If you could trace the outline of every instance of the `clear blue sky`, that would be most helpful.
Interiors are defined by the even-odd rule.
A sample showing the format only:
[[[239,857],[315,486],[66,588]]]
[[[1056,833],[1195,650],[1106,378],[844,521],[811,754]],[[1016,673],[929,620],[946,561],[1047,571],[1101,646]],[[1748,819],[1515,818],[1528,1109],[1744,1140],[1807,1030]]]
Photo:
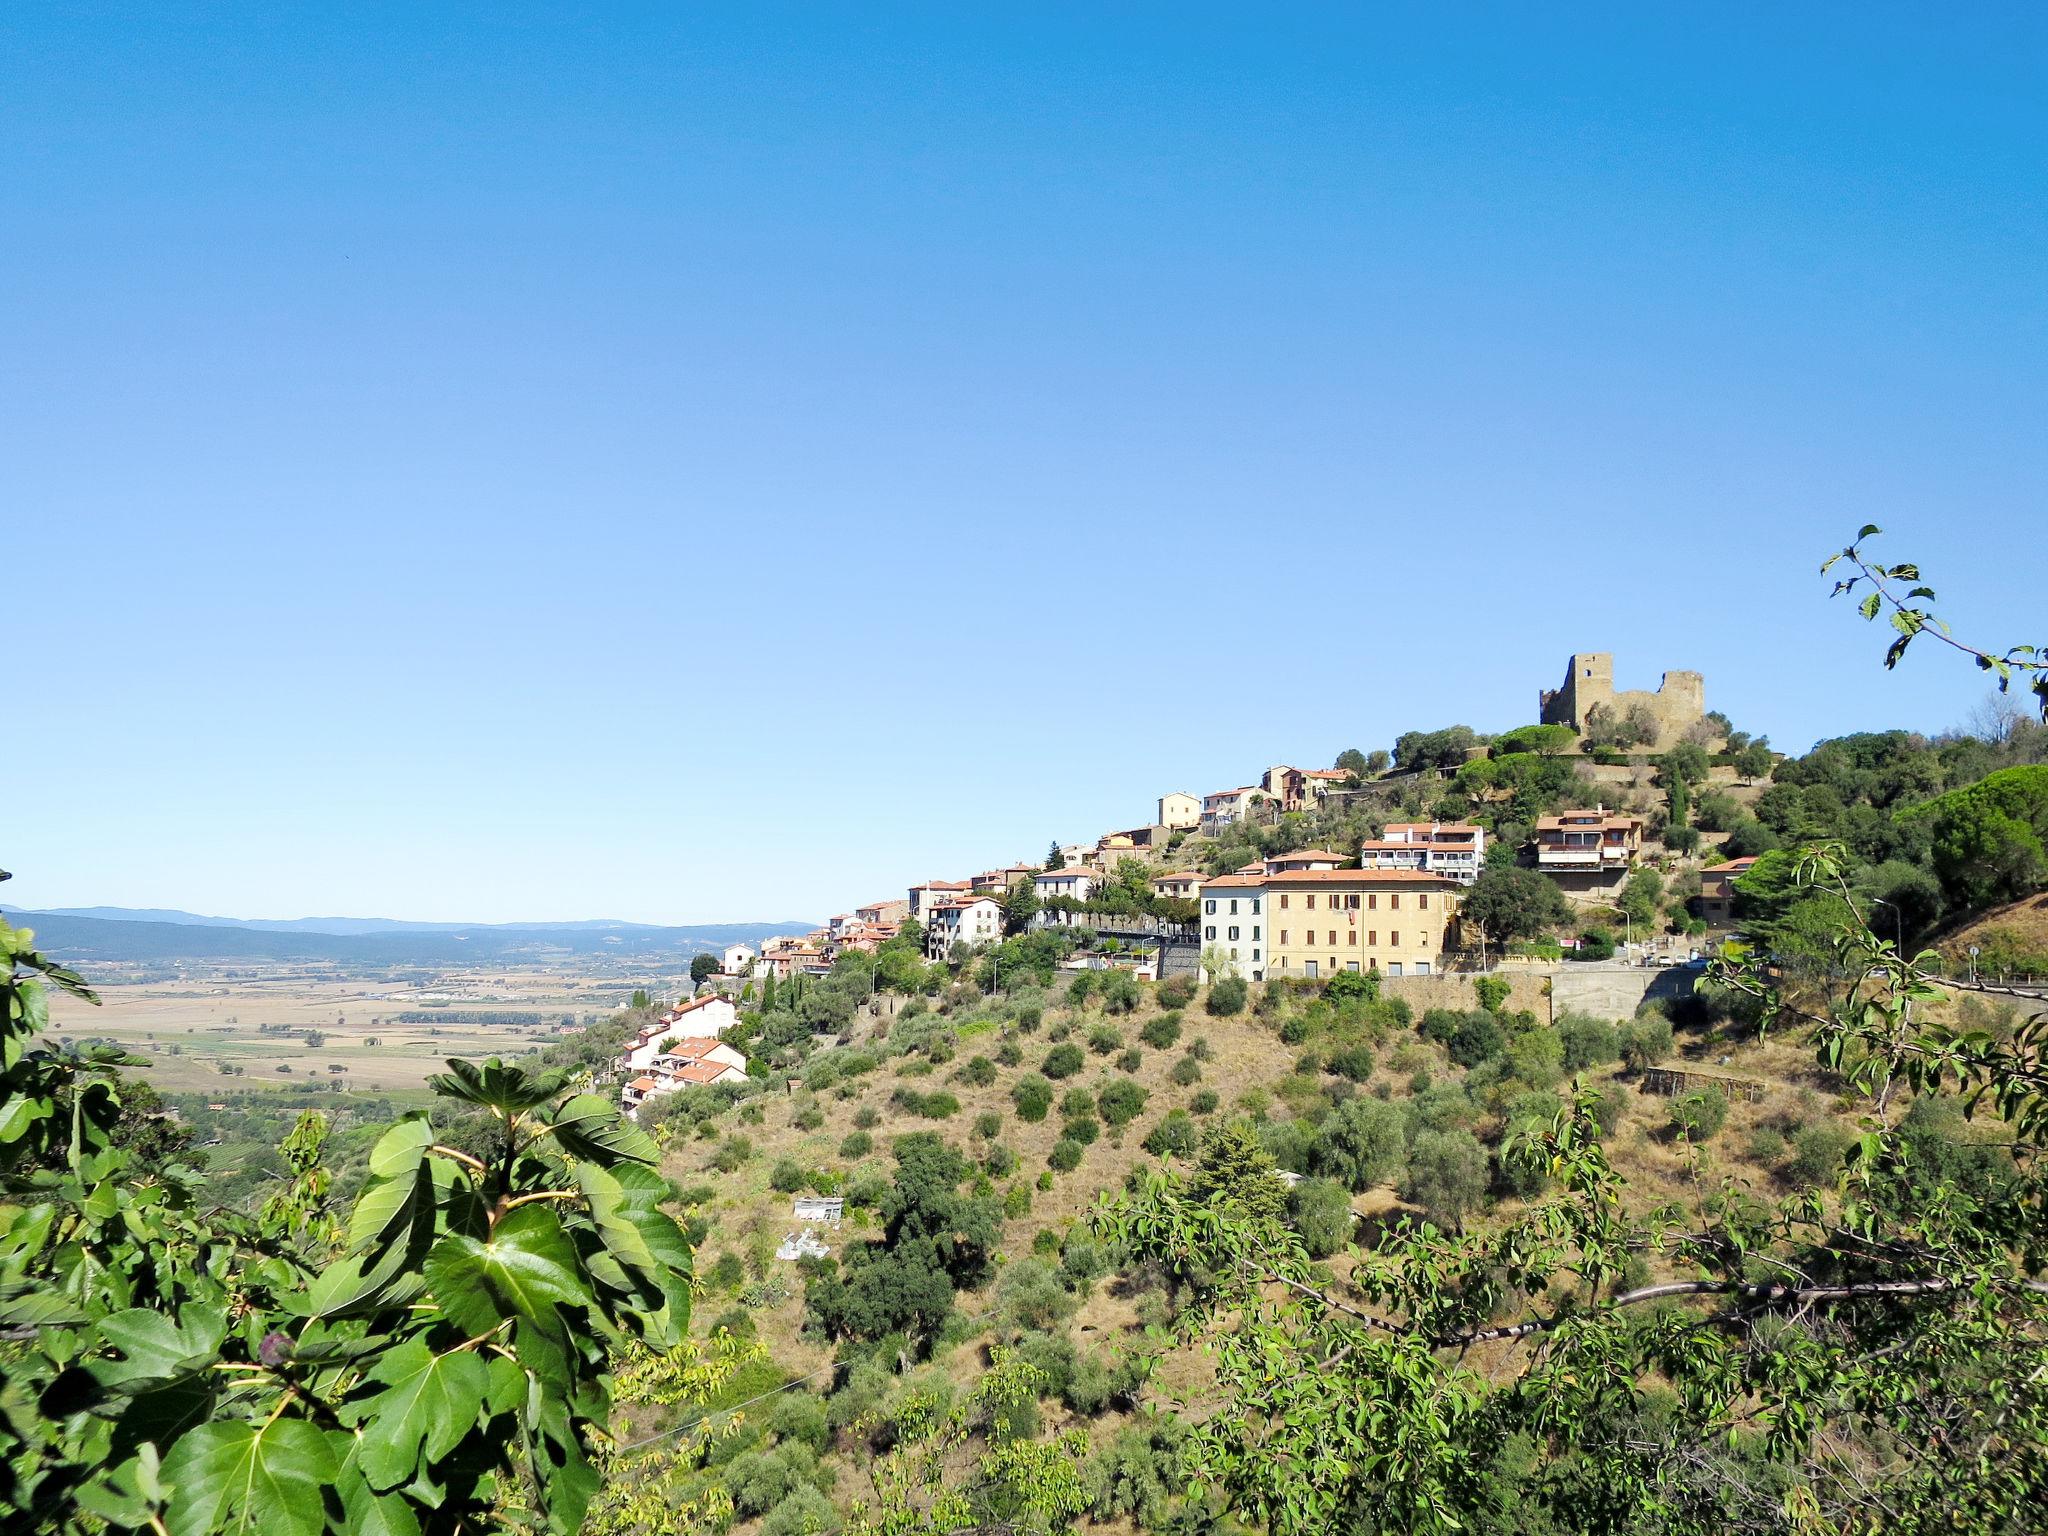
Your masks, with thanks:
[[[0,855],[18,905],[162,904],[242,916],[804,918],[1146,818],[1159,791],[1233,786],[1273,761],[1319,764],[1412,727],[1521,724],[1574,649],[1613,650],[1626,687],[1681,666],[1705,671],[1710,703],[1784,747],[1857,728],[1954,725],[1984,690],[1931,649],[1887,678],[1877,635],[1825,597],[1817,562],[1866,519],[1927,568],[1959,623],[2000,643],[2039,639],[2048,383],[2048,28],[2028,7],[1332,7],[1321,17],[1230,9],[748,5],[565,19],[513,6],[16,8],[0,26],[0,436],[0,619],[12,662]]]

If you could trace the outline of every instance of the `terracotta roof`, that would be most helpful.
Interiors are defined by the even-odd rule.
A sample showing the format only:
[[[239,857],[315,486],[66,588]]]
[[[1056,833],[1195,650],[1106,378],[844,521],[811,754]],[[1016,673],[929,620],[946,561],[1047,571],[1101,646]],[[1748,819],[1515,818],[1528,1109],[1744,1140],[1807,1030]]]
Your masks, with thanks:
[[[738,1069],[724,1062],[693,1062],[678,1069],[674,1075],[684,1081],[703,1084],[709,1084],[728,1073]]]
[[[656,1081],[653,1077],[644,1075],[634,1079],[629,1086],[644,1093],[652,1090],[657,1086]]]
[[[1190,870],[1162,874],[1152,877],[1152,883],[1156,884],[1170,882],[1200,881],[1202,877],[1200,871]]]
[[[1349,779],[1348,771],[1334,768],[1325,770],[1302,770],[1303,777],[1322,779]]]
[[[669,1017],[678,1018],[692,1011],[717,1003],[724,1002],[729,1004],[729,1000],[716,993],[710,993],[678,1006]]]
[[[1456,883],[1443,876],[1418,870],[1366,870],[1339,869],[1276,872],[1257,876],[1235,876],[1204,883],[1203,890],[1222,884],[1253,886],[1290,886],[1340,884],[1421,884],[1432,888],[1457,889]]]
[[[683,1060],[694,1060],[702,1058],[723,1045],[716,1037],[702,1036],[700,1037],[689,1037],[678,1042],[676,1048],[666,1054],[672,1057]]]
[[[1210,890],[1224,888],[1261,888],[1270,877],[1261,872],[1254,874],[1249,874],[1241,872],[1205,880],[1201,884],[1201,890],[1205,893]]]
[[[1316,849],[1304,849],[1291,852],[1269,855],[1266,863],[1307,860],[1341,862],[1342,855],[1328,850]]]

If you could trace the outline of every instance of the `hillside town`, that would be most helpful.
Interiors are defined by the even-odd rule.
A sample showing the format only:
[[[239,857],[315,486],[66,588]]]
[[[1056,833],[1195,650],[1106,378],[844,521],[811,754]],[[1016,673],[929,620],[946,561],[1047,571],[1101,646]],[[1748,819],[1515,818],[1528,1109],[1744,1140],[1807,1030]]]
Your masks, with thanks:
[[[652,1095],[746,1078],[749,1059],[720,1040],[764,987],[827,978],[842,954],[873,951],[910,932],[928,963],[960,965],[1020,932],[1056,928],[1083,938],[1059,964],[1068,971],[1123,969],[1148,982],[1174,974],[1255,982],[1366,973],[1390,980],[1542,962],[1601,939],[1603,919],[1622,926],[1621,963],[1669,963],[1672,942],[1638,943],[1626,890],[1647,869],[1692,932],[1727,926],[1734,912],[1732,880],[1753,861],[1724,853],[1727,831],[1694,827],[1687,811],[1694,791],[1750,796],[1776,756],[1707,708],[1699,672],[1667,671],[1656,691],[1617,691],[1610,654],[1572,655],[1560,686],[1538,691],[1537,724],[1486,738],[1464,727],[1402,736],[1392,752],[1347,753],[1329,769],[1272,764],[1247,783],[1199,794],[1178,789],[1156,796],[1150,821],[1108,829],[1088,841],[1051,842],[1043,859],[1002,864],[952,879],[930,879],[835,916],[809,933],[726,947],[688,1000],[643,1029],[618,1062],[621,1104],[632,1113]],[[1489,931],[1463,911],[1468,896],[1488,869],[1533,870],[1592,932],[1534,944]]]

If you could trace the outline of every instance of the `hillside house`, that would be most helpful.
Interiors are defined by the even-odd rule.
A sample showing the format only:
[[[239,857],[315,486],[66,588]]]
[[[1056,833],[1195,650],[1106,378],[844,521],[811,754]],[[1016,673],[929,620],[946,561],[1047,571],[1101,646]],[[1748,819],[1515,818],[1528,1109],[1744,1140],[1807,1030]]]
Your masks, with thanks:
[[[892,933],[906,922],[909,916],[909,904],[907,900],[882,900],[856,908],[854,916],[862,923],[872,928],[887,929]]]
[[[1371,869],[1412,869],[1441,875],[1469,886],[1484,867],[1485,831],[1475,825],[1436,823],[1395,823],[1387,825],[1383,838],[1363,841],[1360,851],[1361,867]]]
[[[1203,797],[1199,825],[1204,834],[1215,835],[1225,828],[1247,818],[1254,804],[1267,797],[1261,785],[1250,785],[1211,793]]]
[[[1063,869],[1041,872],[1033,877],[1034,892],[1041,901],[1057,897],[1083,902],[1105,881],[1103,871],[1092,866],[1083,865]]]
[[[1186,792],[1173,792],[1160,797],[1157,803],[1156,824],[1169,830],[1190,830],[1199,825],[1202,806],[1200,799]]]
[[[1641,817],[1606,812],[1602,806],[1589,810],[1576,810],[1539,818],[1535,828],[1537,867],[1545,873],[1593,873],[1631,867],[1640,855],[1643,824]]]
[[[981,895],[953,899],[935,904],[928,911],[925,924],[927,932],[927,958],[933,961],[944,960],[958,945],[996,942],[1002,938],[1002,905],[992,896]]]
[[[934,904],[963,897],[970,892],[969,882],[932,880],[909,888],[907,896],[906,907],[908,919],[922,923],[927,921],[928,909]]]
[[[753,963],[757,953],[751,945],[744,943],[726,945],[722,953],[721,972],[735,977],[745,975]]]
[[[1332,851],[1316,849],[1305,849],[1270,856],[1263,862],[1263,871],[1268,874],[1300,872],[1306,870],[1334,870],[1343,863],[1342,856]]]
[[[1699,914],[1703,921],[1713,925],[1725,925],[1733,922],[1738,894],[1733,883],[1756,863],[1756,856],[1745,856],[1702,870],[1700,876]]]
[[[1151,879],[1150,886],[1155,896],[1165,898],[1195,900],[1203,878],[1201,871],[1185,870],[1156,876]]]
[[[1262,777],[1261,788],[1276,802],[1283,813],[1306,811],[1313,808],[1332,787],[1340,787],[1348,781],[1348,775],[1341,770],[1304,770],[1284,765],[1268,768]]]

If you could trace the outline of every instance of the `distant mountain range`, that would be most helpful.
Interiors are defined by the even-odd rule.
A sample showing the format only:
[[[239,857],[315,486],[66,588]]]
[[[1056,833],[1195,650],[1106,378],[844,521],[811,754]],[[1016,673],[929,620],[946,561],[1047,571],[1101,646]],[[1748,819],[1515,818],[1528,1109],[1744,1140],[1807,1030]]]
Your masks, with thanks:
[[[10,922],[34,927],[40,948],[73,959],[142,961],[184,958],[323,959],[379,963],[443,963],[568,953],[684,956],[738,942],[757,943],[770,936],[810,932],[817,924],[795,921],[665,926],[606,920],[486,924],[431,923],[377,918],[229,919],[166,909],[89,908],[30,910],[0,906]]]

